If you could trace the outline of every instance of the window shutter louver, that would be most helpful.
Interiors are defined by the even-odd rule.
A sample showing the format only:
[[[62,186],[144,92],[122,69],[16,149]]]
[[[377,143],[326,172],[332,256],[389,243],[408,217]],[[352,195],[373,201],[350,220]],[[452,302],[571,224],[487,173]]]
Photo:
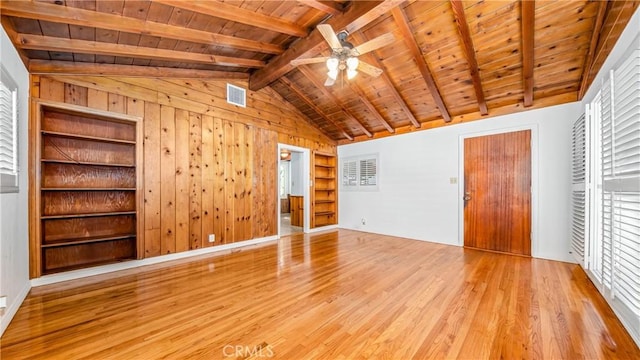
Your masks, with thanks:
[[[615,162],[614,175],[619,176],[640,175],[640,49],[635,49],[630,56],[614,73],[615,80],[614,92],[615,98],[614,112],[615,116],[614,127],[614,145],[613,149]]]
[[[572,213],[571,248],[575,258],[580,264],[585,265],[585,241],[586,229],[585,196],[586,160],[586,136],[585,117],[584,115],[574,122],[572,133]]]
[[[16,153],[15,138],[16,134],[15,121],[16,103],[15,88],[11,88],[5,79],[0,84],[0,173],[13,175],[17,174]]]

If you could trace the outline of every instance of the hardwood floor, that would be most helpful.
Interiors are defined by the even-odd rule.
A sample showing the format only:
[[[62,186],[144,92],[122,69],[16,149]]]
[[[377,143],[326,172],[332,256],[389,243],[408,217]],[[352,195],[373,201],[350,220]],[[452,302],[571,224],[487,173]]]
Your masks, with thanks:
[[[639,359],[640,351],[578,265],[485,252],[379,235],[341,230],[324,234],[288,237],[267,245],[181,263],[132,271],[121,277],[110,275],[33,289],[2,338],[0,359],[50,358],[71,359],[235,358],[324,359],[383,358],[387,359],[470,358],[600,359],[605,358]]]

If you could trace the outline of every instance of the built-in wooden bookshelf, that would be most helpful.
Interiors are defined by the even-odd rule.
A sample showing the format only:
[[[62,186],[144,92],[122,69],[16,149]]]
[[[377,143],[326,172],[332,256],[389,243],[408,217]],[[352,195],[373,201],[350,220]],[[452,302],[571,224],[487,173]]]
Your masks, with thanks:
[[[106,112],[65,104],[42,102],[36,106],[38,113],[36,124],[39,134],[36,147],[36,171],[34,208],[36,221],[31,226],[36,239],[32,246],[32,253],[38,265],[37,274],[41,275],[138,258],[141,230],[139,222],[141,206],[141,119],[122,114]]]
[[[331,154],[326,154],[315,151],[314,156],[313,176],[314,182],[313,190],[312,223],[312,227],[318,227],[337,224],[337,185],[336,162],[336,156]]]

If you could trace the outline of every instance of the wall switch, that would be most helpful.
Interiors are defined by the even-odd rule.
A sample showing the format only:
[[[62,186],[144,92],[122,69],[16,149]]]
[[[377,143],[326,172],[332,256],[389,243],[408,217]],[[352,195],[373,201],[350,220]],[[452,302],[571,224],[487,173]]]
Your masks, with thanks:
[[[5,309],[7,306],[7,297],[5,296],[1,296],[0,299],[0,309]]]
[[[208,238],[208,242],[210,243],[214,243],[215,241],[215,234],[209,234]]]
[[[450,180],[450,184],[457,184],[457,177],[451,177]]]

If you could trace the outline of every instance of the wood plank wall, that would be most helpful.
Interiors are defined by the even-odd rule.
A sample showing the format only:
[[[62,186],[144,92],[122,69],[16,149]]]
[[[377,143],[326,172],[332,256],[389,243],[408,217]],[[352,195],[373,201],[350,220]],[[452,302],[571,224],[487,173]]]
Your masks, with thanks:
[[[277,231],[277,146],[278,142],[335,154],[337,144],[308,123],[305,117],[270,88],[266,88],[257,92],[247,91],[247,108],[226,104],[226,81],[132,78],[85,76],[57,76],[31,76],[32,98],[62,102],[144,117],[144,220],[144,258],[275,235]],[[207,238],[212,232],[217,238],[214,244],[209,243]],[[233,80],[233,84],[247,88],[247,83]]]

